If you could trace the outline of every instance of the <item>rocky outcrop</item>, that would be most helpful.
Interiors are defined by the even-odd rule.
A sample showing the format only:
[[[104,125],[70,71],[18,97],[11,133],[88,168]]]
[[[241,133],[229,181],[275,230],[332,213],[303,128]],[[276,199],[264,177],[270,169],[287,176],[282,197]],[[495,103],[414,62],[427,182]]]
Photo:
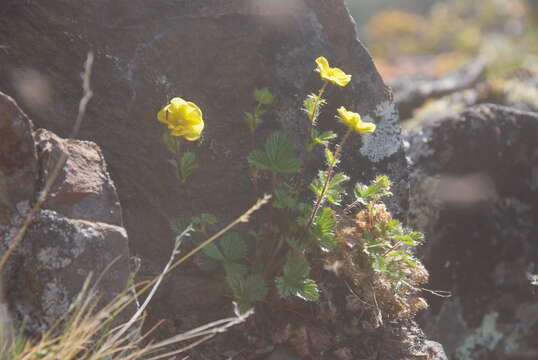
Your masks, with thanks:
[[[407,206],[407,171],[401,142],[398,115],[390,94],[376,70],[368,53],[357,40],[353,22],[342,0],[182,0],[178,1],[108,0],[94,2],[53,0],[45,7],[29,2],[13,3],[6,7],[0,23],[0,43],[5,51],[0,76],[0,87],[13,94],[26,106],[37,125],[66,136],[78,98],[80,64],[90,48],[96,53],[92,84],[94,94],[80,137],[94,141],[102,148],[117,186],[133,252],[143,258],[143,270],[156,271],[165,263],[171,249],[173,236],[168,225],[170,217],[180,215],[189,218],[204,212],[214,213],[223,223],[235,217],[251,204],[256,195],[248,177],[246,157],[251,150],[249,132],[243,121],[244,112],[252,107],[252,92],[255,87],[270,87],[277,100],[265,117],[266,121],[257,137],[261,143],[272,130],[281,129],[297,143],[304,141],[306,134],[305,118],[300,110],[304,96],[320,88],[319,75],[314,72],[314,59],[321,55],[354,76],[347,88],[330,88],[327,94],[331,105],[324,108],[322,125],[339,128],[334,121],[336,106],[345,105],[377,124],[377,132],[354,142],[344,156],[343,166],[355,180],[369,181],[375,174],[388,173],[394,181],[397,195],[392,207],[400,215]],[[204,113],[206,127],[202,143],[194,148],[202,166],[195,171],[186,186],[178,186],[161,140],[162,126],[155,118],[157,111],[173,96],[181,96],[198,104]],[[21,80],[41,84],[41,98],[21,84]],[[319,164],[319,157],[309,163],[312,175]]]
[[[338,106],[344,105],[363,114],[363,119],[378,124],[374,134],[354,138],[343,154],[342,168],[355,180],[367,182],[380,173],[388,174],[394,183],[394,198],[390,207],[397,216],[402,216],[407,206],[407,174],[397,110],[367,51],[356,39],[355,26],[342,0],[319,1],[315,0],[122,0],[78,1],[50,0],[45,7],[29,2],[13,3],[3,9],[4,16],[0,20],[0,43],[5,53],[0,71],[0,87],[12,93],[26,106],[37,125],[66,137],[79,97],[80,66],[88,50],[94,50],[96,57],[92,80],[93,96],[80,133],[81,138],[95,141],[102,149],[117,187],[132,251],[142,259],[141,275],[153,277],[168,259],[174,236],[169,227],[170,217],[181,216],[187,219],[205,212],[214,213],[222,225],[240,214],[258,197],[248,176],[247,156],[252,149],[249,132],[243,121],[244,113],[252,108],[253,88],[269,87],[277,98],[264,117],[265,122],[256,135],[260,147],[268,134],[276,129],[282,130],[298,145],[307,138],[306,119],[300,109],[306,94],[318,91],[321,84],[313,60],[322,55],[354,77],[346,88],[330,87],[326,94],[330,103],[323,110],[321,127],[345,130],[333,120]],[[186,185],[179,186],[167,159],[167,151],[161,141],[163,127],[156,119],[156,112],[175,95],[194,102],[203,110],[206,127],[201,144],[188,144],[196,151],[201,167],[195,170]],[[200,303],[194,304],[184,294],[203,293],[204,289],[191,290],[191,284],[204,287],[207,282],[200,274],[189,274],[190,280],[175,286],[175,293],[169,296],[177,301],[172,309],[165,298],[158,297],[153,304],[150,319],[190,318],[191,322],[178,322],[171,332],[186,330],[183,326],[202,323],[209,311]],[[307,161],[309,177],[316,173],[322,158],[320,153]],[[78,190],[66,196],[60,188],[58,198],[65,204],[78,196]],[[63,208],[55,207],[59,213],[69,216]],[[219,307],[230,310],[230,305]]]
[[[67,161],[54,184],[50,196],[35,218],[22,241],[2,271],[2,277],[6,298],[14,318],[24,323],[28,332],[38,334],[49,328],[65,315],[73,299],[79,292],[86,278],[91,274],[96,278],[103,275],[98,287],[103,302],[109,301],[126,288],[129,275],[129,254],[126,230],[121,225],[121,210],[114,185],[109,176],[100,150],[94,143],[60,138],[52,133],[42,129],[35,131],[31,122],[11,98],[0,92],[0,168],[4,187],[0,188],[3,201],[0,208],[6,216],[0,221],[0,257],[11,244],[24,219],[56,162],[61,152],[67,153]]]
[[[538,307],[536,303],[536,280],[534,274],[538,273],[538,153],[536,138],[538,131],[538,114],[494,105],[483,105],[466,110],[461,116],[447,118],[408,132],[405,136],[411,169],[411,193],[410,222],[425,232],[427,240],[423,252],[424,262],[431,275],[430,288],[453,292],[449,299],[431,298],[432,309],[422,318],[427,335],[443,344],[451,359],[538,359],[538,347],[535,340],[538,334]]]
[[[402,119],[406,119],[412,117],[413,111],[431,99],[438,98],[470,88],[477,84],[483,77],[486,70],[486,63],[481,60],[477,60],[454,72],[440,76],[428,76],[420,75],[402,76],[392,80],[389,84],[394,93],[395,100]]]

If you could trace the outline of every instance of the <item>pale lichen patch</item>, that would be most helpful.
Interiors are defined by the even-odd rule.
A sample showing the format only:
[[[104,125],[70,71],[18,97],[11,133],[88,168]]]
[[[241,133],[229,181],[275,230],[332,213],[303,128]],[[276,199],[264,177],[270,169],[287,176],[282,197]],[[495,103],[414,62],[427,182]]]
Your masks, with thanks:
[[[466,337],[464,342],[456,351],[456,358],[464,360],[476,358],[472,353],[477,349],[482,349],[493,350],[505,335],[497,329],[497,319],[500,315],[496,312],[492,312],[485,315],[483,319],[480,327],[476,329]]]
[[[400,150],[402,146],[401,135],[401,131],[398,114],[394,102],[390,101],[384,101],[376,106],[374,113],[379,120],[376,124],[376,129],[374,133],[363,135],[362,139],[363,143],[360,149],[360,153],[371,161],[375,163],[382,161]],[[370,115],[365,115],[362,120],[369,122],[375,122]]]

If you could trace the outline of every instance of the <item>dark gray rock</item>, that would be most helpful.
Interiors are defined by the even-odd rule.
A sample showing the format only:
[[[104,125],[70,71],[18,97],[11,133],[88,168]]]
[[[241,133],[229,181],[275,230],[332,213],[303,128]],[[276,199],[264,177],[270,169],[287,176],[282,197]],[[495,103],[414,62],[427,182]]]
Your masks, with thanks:
[[[86,278],[92,273],[94,280],[103,275],[98,285],[101,304],[106,304],[125,289],[129,275],[128,241],[126,233],[123,228],[109,224],[70,219],[49,210],[41,210],[26,235],[19,252],[17,268],[6,281],[8,288],[8,299],[18,319],[24,321],[27,331],[38,334],[47,329],[65,316],[71,304],[78,294]],[[118,255],[122,256],[109,268],[108,267]]]
[[[49,131],[40,128],[35,134],[40,160],[40,179],[44,181],[51,173],[62,154],[68,154],[66,162],[53,186],[43,207],[55,211],[69,218],[108,223],[113,225],[122,226],[121,209],[115,186],[109,175],[100,149],[95,143],[70,139],[62,139]]]
[[[418,75],[404,76],[392,80],[389,85],[394,93],[395,102],[403,120],[409,118],[413,115],[413,111],[418,108],[429,99],[442,97],[452,93],[471,88],[482,79],[486,69],[485,63],[481,60],[475,60],[461,69],[446,75],[438,77]]]
[[[35,146],[32,133],[32,125],[26,115],[18,106],[12,98],[0,92],[0,233],[5,230],[10,217],[17,213],[17,208],[28,206],[29,201],[33,198],[38,174],[38,165]]]
[[[407,153],[411,167],[411,193],[410,222],[426,233],[426,244],[423,250],[424,262],[431,274],[429,288],[451,291],[453,295],[450,299],[430,298],[431,309],[422,319],[426,334],[443,344],[451,359],[529,359],[538,357],[538,347],[535,341],[538,327],[538,308],[536,304],[536,286],[532,284],[532,275],[538,273],[538,153],[536,135],[538,131],[538,114],[494,105],[482,105],[467,110],[460,116],[447,118],[406,133]]]
[[[167,260],[173,237],[168,227],[169,218],[178,214],[189,218],[202,212],[213,212],[224,222],[237,216],[252,203],[256,195],[246,173],[248,168],[246,157],[251,150],[249,134],[242,115],[252,107],[252,89],[267,85],[278,97],[257,137],[260,143],[272,130],[281,129],[298,144],[304,141],[306,134],[306,121],[300,110],[305,95],[320,89],[319,75],[313,71],[315,57],[326,56],[332,64],[352,74],[354,80],[345,88],[329,88],[327,95],[331,105],[323,109],[322,127],[344,129],[334,121],[335,109],[341,105],[360,112],[367,120],[377,122],[377,133],[362,138],[356,136],[345,151],[342,167],[356,180],[368,181],[379,173],[387,173],[394,180],[396,197],[392,204],[396,213],[401,215],[407,206],[407,172],[401,141],[398,115],[389,91],[378,74],[368,53],[357,40],[353,22],[342,0],[319,1],[309,0],[182,0],[178,1],[102,0],[96,2],[51,0],[44,7],[32,2],[15,3],[5,9],[0,24],[0,43],[4,46],[3,65],[0,70],[0,89],[7,89],[31,109],[30,115],[38,125],[63,136],[68,134],[80,94],[80,68],[88,50],[95,50],[96,58],[92,82],[95,96],[90,105],[81,132],[82,138],[93,140],[102,148],[117,186],[133,251],[158,269]],[[173,96],[181,96],[198,104],[204,112],[206,127],[202,144],[190,147],[198,153],[201,167],[194,172],[188,186],[178,186],[161,141],[162,125],[155,120],[156,112]],[[37,78],[46,90],[48,102],[34,100],[18,83],[28,78]],[[308,163],[311,175],[316,171],[320,157]]]
[[[1,209],[8,209],[7,218],[0,223],[0,258],[12,243],[34,201],[62,152],[67,153],[67,161],[54,184],[50,196],[43,206],[48,209],[39,211],[32,224],[2,271],[1,275],[6,301],[19,324],[25,324],[25,330],[37,335],[46,330],[64,315],[90,273],[94,275],[94,280],[103,275],[97,287],[103,305],[124,290],[130,275],[129,262],[129,251],[126,230],[121,226],[121,210],[114,187],[99,149],[94,143],[63,139],[43,129],[32,132],[32,123],[10,97],[0,93],[0,170],[4,187],[0,187]],[[102,274],[115,258],[118,258],[112,267]]]

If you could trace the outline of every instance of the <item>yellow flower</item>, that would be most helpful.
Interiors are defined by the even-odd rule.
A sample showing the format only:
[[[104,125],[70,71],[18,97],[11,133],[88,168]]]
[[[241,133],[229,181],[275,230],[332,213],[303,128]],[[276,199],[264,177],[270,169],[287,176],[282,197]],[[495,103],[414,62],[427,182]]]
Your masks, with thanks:
[[[348,111],[345,107],[341,106],[341,107],[337,109],[339,116],[339,120],[351,129],[357,131],[360,135],[364,134],[374,132],[376,128],[375,124],[368,122],[363,122],[359,114],[354,112]]]
[[[171,99],[170,103],[158,112],[157,119],[161,122],[167,124],[172,136],[181,136],[190,141],[194,141],[199,138],[204,128],[204,124],[201,110],[197,105],[191,102],[188,102],[178,97]]]
[[[339,68],[331,68],[326,58],[324,57],[318,57],[316,60],[317,67],[317,71],[320,73],[322,80],[328,81],[339,86],[344,87],[350,82],[352,76],[347,74]]]

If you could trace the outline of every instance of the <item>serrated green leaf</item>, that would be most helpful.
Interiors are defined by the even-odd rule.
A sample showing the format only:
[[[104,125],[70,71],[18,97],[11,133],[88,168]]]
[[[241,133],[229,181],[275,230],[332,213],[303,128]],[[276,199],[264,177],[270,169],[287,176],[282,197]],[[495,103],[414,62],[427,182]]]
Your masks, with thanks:
[[[315,301],[319,300],[319,290],[315,281],[311,279],[305,279],[303,282],[301,287],[294,295],[306,301]]]
[[[243,264],[238,263],[229,261],[225,261],[223,264],[224,269],[227,276],[245,276],[247,272],[247,267]]]
[[[223,255],[215,243],[209,243],[209,244],[204,247],[203,246],[202,252],[209,257],[216,260],[222,261],[224,260],[224,256]]]
[[[338,246],[338,240],[335,235],[336,225],[336,213],[331,208],[325,207],[319,211],[317,216],[313,223],[312,232],[318,243],[323,252],[328,252],[332,251]]]
[[[357,200],[358,201],[363,204],[366,204],[372,200],[376,200],[382,197],[391,195],[393,194],[389,191],[391,184],[387,176],[379,176],[368,186],[363,184],[357,183],[354,189],[354,194]]]
[[[281,186],[276,189],[275,194],[275,199],[272,205],[275,208],[286,209],[290,209],[292,210],[296,208],[298,204],[297,198],[292,189],[286,186]]]
[[[303,242],[301,242],[295,238],[293,237],[286,237],[285,239],[288,245],[294,250],[299,253],[303,253],[307,251],[309,248],[309,246]]]
[[[326,148],[324,152],[326,161],[326,164],[329,166],[334,166],[337,164],[338,160],[339,159],[336,159],[334,154],[330,149]]]
[[[315,94],[309,94],[306,98],[303,103],[303,110],[306,114],[309,120],[314,124],[319,114],[320,109],[326,102],[326,100],[322,98]]]
[[[264,277],[260,274],[251,274],[246,277],[245,283],[245,288],[246,296],[250,302],[261,301],[265,299],[267,295],[268,291]]]
[[[275,132],[269,136],[265,145],[265,151],[254,151],[247,157],[250,164],[255,166],[262,170],[272,171],[282,173],[294,173],[300,170],[301,162],[295,156],[293,146],[283,134],[279,132]]]
[[[346,194],[343,184],[350,179],[349,177],[343,173],[336,173],[329,182],[325,194],[325,200],[334,205],[340,205],[342,198]],[[315,194],[319,198],[321,195],[325,181],[326,181],[327,173],[326,171],[320,171],[317,178],[312,181],[310,188]]]
[[[202,252],[202,253],[198,254],[194,259],[195,264],[201,269],[205,271],[211,271],[215,270],[220,267],[220,262],[216,260],[211,258]]]
[[[380,189],[385,190],[390,190],[391,184],[390,180],[389,180],[388,176],[384,175],[380,175],[375,178],[374,182]]]
[[[237,260],[246,257],[247,253],[247,246],[245,242],[238,233],[234,232],[227,232],[218,243],[219,247],[223,256],[228,260]]]
[[[263,105],[268,105],[272,103],[274,99],[273,95],[267,87],[262,88],[254,90],[254,97],[258,103],[262,104]]]
[[[289,259],[283,268],[284,277],[288,279],[302,279],[309,275],[310,267],[308,263],[303,259]]]

